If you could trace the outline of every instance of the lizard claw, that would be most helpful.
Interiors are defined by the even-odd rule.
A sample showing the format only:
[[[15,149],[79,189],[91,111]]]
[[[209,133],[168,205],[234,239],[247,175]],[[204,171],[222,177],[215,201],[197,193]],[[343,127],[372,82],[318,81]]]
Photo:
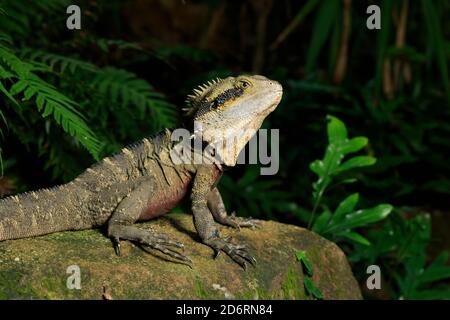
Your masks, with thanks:
[[[231,237],[221,238],[216,237],[208,240],[206,244],[213,248],[216,253],[216,258],[222,250],[231,258],[237,263],[246,271],[247,266],[247,262],[253,265],[257,264],[256,263],[256,259],[247,252],[245,245],[239,244],[234,244],[230,243]]]
[[[261,228],[261,224],[260,220],[254,219],[250,217],[249,218],[245,218],[236,216],[236,212],[234,211],[222,221],[221,222],[222,224],[230,226],[239,230],[239,232],[242,227],[244,228],[248,228],[248,227],[253,229],[257,228]]]
[[[110,236],[113,241],[116,254],[120,256],[120,244],[119,239],[124,239],[137,242],[150,247],[163,253],[183,263],[189,265],[192,269],[192,261],[188,257],[177,252],[170,247],[178,248],[184,250],[185,246],[180,242],[170,239],[166,234],[154,232],[155,231],[140,229],[135,227],[129,226],[116,225],[110,232]]]

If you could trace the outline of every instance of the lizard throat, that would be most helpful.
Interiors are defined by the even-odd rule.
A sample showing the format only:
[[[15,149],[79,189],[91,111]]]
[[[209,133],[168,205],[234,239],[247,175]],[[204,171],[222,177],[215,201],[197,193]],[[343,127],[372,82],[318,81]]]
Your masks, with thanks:
[[[241,151],[249,141],[256,133],[260,127],[264,118],[259,118],[259,117],[252,120],[244,119],[235,122],[226,127],[222,126],[211,126],[207,124],[203,124],[203,130],[199,131],[196,131],[195,136],[202,139],[202,141],[208,144],[212,152],[215,159],[220,163],[230,167],[235,166],[238,158]]]

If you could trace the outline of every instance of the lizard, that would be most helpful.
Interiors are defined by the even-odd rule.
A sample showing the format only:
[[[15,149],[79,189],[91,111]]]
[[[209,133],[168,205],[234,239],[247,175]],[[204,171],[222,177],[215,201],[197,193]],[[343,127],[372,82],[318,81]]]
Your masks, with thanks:
[[[135,223],[161,217],[185,198],[189,198],[195,228],[202,243],[212,248],[217,256],[223,252],[245,269],[248,263],[255,265],[256,259],[249,253],[245,244],[233,243],[230,237],[221,237],[217,227],[217,223],[236,228],[258,226],[259,220],[240,217],[227,213],[217,185],[224,170],[235,165],[239,153],[251,138],[251,134],[238,134],[249,129],[254,131],[259,129],[263,121],[279,104],[284,90],[278,82],[259,75],[241,75],[211,81],[195,89],[186,99],[185,111],[190,120],[188,130],[191,139],[201,142],[201,148],[189,148],[188,153],[195,155],[202,151],[204,146],[216,146],[224,142],[223,148],[215,148],[209,161],[188,161],[175,163],[174,152],[181,143],[173,139],[174,130],[167,129],[158,134],[145,138],[94,164],[71,181],[54,187],[10,196],[0,200],[0,241],[37,236],[61,231],[90,229],[105,227],[107,235],[112,241],[116,254],[120,256],[120,241],[127,240],[153,248],[182,263],[192,265],[191,259],[184,255],[184,244],[152,229],[138,228]],[[237,137],[232,144],[226,139],[228,134]]]

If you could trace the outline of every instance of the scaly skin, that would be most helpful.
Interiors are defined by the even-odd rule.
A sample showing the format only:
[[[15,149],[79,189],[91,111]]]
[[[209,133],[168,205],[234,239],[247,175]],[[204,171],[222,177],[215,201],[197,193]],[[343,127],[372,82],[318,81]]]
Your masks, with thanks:
[[[53,188],[16,195],[0,200],[0,241],[41,235],[59,231],[88,229],[107,225],[108,235],[113,241],[116,253],[120,255],[120,240],[129,240],[150,246],[184,263],[191,264],[191,260],[173,249],[183,249],[184,245],[164,234],[137,228],[134,224],[138,221],[153,219],[166,213],[189,194],[195,227],[203,243],[214,249],[217,255],[223,251],[244,268],[248,262],[253,263],[257,262],[246,250],[245,245],[231,243],[230,239],[221,238],[215,222],[236,228],[258,226],[257,220],[239,218],[234,215],[228,216],[216,185],[222,174],[223,166],[234,167],[239,153],[252,136],[247,134],[240,135],[232,144],[228,143],[224,149],[217,148],[230,135],[234,135],[245,129],[257,130],[267,115],[275,109],[282,96],[282,88],[278,83],[261,76],[241,76],[220,79],[194,90],[194,94],[188,97],[186,111],[200,127],[194,127],[191,139],[201,139],[204,144],[216,147],[216,153],[221,162],[174,163],[171,152],[179,142],[172,141],[170,129],[152,137],[146,138],[135,144],[127,147],[117,154],[103,159],[69,183]],[[189,149],[193,155],[197,149]]]

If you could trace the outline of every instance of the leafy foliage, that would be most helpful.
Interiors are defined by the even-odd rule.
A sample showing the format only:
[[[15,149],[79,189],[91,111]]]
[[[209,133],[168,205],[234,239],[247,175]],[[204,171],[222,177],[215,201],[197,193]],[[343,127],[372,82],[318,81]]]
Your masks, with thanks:
[[[304,286],[306,293],[317,299],[323,299],[323,294],[320,289],[315,286],[312,279],[313,273],[313,269],[312,264],[307,256],[305,252],[299,251],[300,252],[296,252],[296,257],[297,259],[301,264],[304,270],[304,279],[303,277]]]
[[[61,74],[67,71],[73,74],[78,71],[83,71],[98,72],[98,67],[93,64],[89,62],[80,60],[76,58],[66,56],[47,52],[30,48],[22,48],[18,51],[21,57],[33,62],[41,62],[48,66],[52,72],[57,72]]]
[[[355,193],[347,197],[341,202],[332,214],[327,207],[323,212],[315,221],[314,220],[314,215],[321,202],[322,197],[330,184],[341,174],[356,168],[373,165],[377,159],[369,156],[355,156],[341,163],[346,155],[359,151],[367,145],[368,141],[366,137],[356,137],[349,140],[345,124],[334,116],[327,116],[329,122],[327,128],[329,142],[323,160],[317,160],[311,163],[310,167],[312,171],[318,175],[319,179],[313,185],[313,198],[314,206],[310,216],[309,225],[314,221],[312,229],[323,236],[330,238],[336,241],[343,239],[353,242],[370,245],[370,242],[360,234],[351,229],[367,226],[372,223],[380,221],[386,218],[393,209],[391,205],[387,204],[381,204],[371,208],[360,210],[354,210],[359,200],[359,194]],[[348,178],[339,182],[348,183],[355,182],[356,178]]]
[[[100,147],[100,142],[85,122],[82,115],[76,109],[77,103],[65,95],[59,92],[55,87],[39,78],[34,72],[45,71],[45,68],[28,63],[21,60],[5,47],[0,47],[0,56],[1,62],[0,67],[2,79],[12,80],[13,84],[8,91],[2,83],[2,92],[13,102],[13,106],[17,104],[13,97],[23,93],[22,101],[27,101],[34,98],[37,108],[44,118],[52,114],[57,123],[60,124],[65,131],[78,139],[92,154],[97,160]]]
[[[177,121],[177,114],[172,104],[168,103],[163,95],[155,91],[153,87],[146,81],[138,78],[135,74],[124,70],[107,67],[97,74],[90,84],[96,89],[109,101],[119,104],[123,108],[128,108],[130,105],[136,107],[140,118],[144,118],[149,110],[155,118],[155,127],[158,129],[173,127]]]
[[[256,6],[250,1],[201,1],[174,9],[154,1],[149,8],[139,7],[139,2],[110,1],[106,4],[81,0],[83,31],[68,31],[65,27],[65,9],[71,2],[67,0],[40,0],[12,1],[0,0],[0,167],[8,180],[14,181],[18,192],[70,180],[94,161],[94,157],[101,157],[162,128],[176,125],[180,116],[172,103],[181,105],[192,88],[206,80],[241,73],[259,73],[283,83],[284,91],[282,103],[266,121],[265,127],[280,128],[280,169],[276,176],[260,176],[258,165],[238,166],[222,178],[220,187],[227,206],[242,215],[270,219],[307,226],[338,243],[352,260],[353,271],[364,282],[367,264],[380,264],[390,298],[448,298],[445,286],[448,282],[445,253],[433,261],[427,249],[438,245],[430,235],[430,219],[425,215],[405,214],[405,205],[418,207],[420,212],[440,207],[447,211],[450,191],[450,163],[447,158],[450,151],[449,63],[449,2],[441,0],[428,1],[384,0],[377,3],[381,8],[381,30],[366,29],[366,1],[273,1],[272,7]],[[328,142],[323,133],[323,120],[327,114],[336,115],[348,125],[333,117],[328,118]],[[198,6],[179,20],[178,14],[192,5]],[[161,12],[175,24],[160,25]],[[314,182],[312,211],[309,191]],[[143,19],[138,13],[146,9]],[[396,209],[382,203],[393,203]]]
[[[24,145],[37,147],[39,156],[47,158],[45,168],[52,168],[54,178],[63,176],[66,181],[82,170],[83,166],[76,167],[72,163],[80,163],[74,159],[76,144],[70,143],[72,149],[60,144],[49,143],[56,132],[50,129],[53,123],[47,121],[49,115],[57,125],[90,152],[95,160],[108,153],[116,151],[124,143],[129,143],[143,137],[139,130],[145,120],[149,129],[153,132],[165,127],[173,127],[177,121],[177,114],[173,105],[167,101],[164,95],[158,92],[145,80],[127,70],[111,66],[99,66],[92,62],[81,58],[76,53],[66,54],[70,49],[63,46],[57,49],[62,53],[51,52],[54,48],[50,42],[45,43],[44,48],[35,49],[23,43],[31,34],[35,27],[38,34],[42,32],[36,26],[44,16],[52,17],[54,12],[64,9],[68,1],[30,1],[29,7],[17,2],[1,3],[6,17],[1,19],[0,27],[3,31],[0,35],[0,91],[5,99],[6,109],[0,110],[0,118]],[[41,122],[47,130],[38,133],[39,139],[33,141],[24,135],[21,126],[35,124]],[[109,40],[100,38],[98,42],[99,47],[104,50],[114,44],[122,50],[139,47],[120,40]],[[121,142],[106,128],[111,120],[111,111],[115,112],[113,116],[118,124]],[[40,115],[41,120],[27,110],[33,105]],[[20,115],[21,122],[7,120],[15,115]],[[3,160],[3,147],[0,152],[0,160]]]
[[[327,210],[324,211],[317,219],[313,226],[312,230],[326,237],[339,241],[335,238],[343,238],[350,241],[367,245],[370,245],[370,242],[360,234],[351,230],[355,228],[367,226],[368,225],[382,220],[387,217],[394,207],[388,204],[381,204],[375,207],[361,210],[354,210],[359,198],[359,194],[355,193],[344,199],[333,213]]]
[[[376,263],[380,265],[383,270],[390,271],[382,273],[386,277],[385,282],[389,287],[391,294],[401,299],[448,299],[450,292],[448,286],[439,285],[439,282],[450,279],[450,267],[448,266],[449,256],[447,252],[443,252],[431,262],[427,262],[426,251],[431,239],[431,229],[430,216],[426,214],[420,214],[410,219],[404,219],[399,212],[394,212],[380,230],[374,229],[368,233],[368,237],[371,241],[372,246],[357,246],[350,256],[351,261],[357,264],[371,265]]]

